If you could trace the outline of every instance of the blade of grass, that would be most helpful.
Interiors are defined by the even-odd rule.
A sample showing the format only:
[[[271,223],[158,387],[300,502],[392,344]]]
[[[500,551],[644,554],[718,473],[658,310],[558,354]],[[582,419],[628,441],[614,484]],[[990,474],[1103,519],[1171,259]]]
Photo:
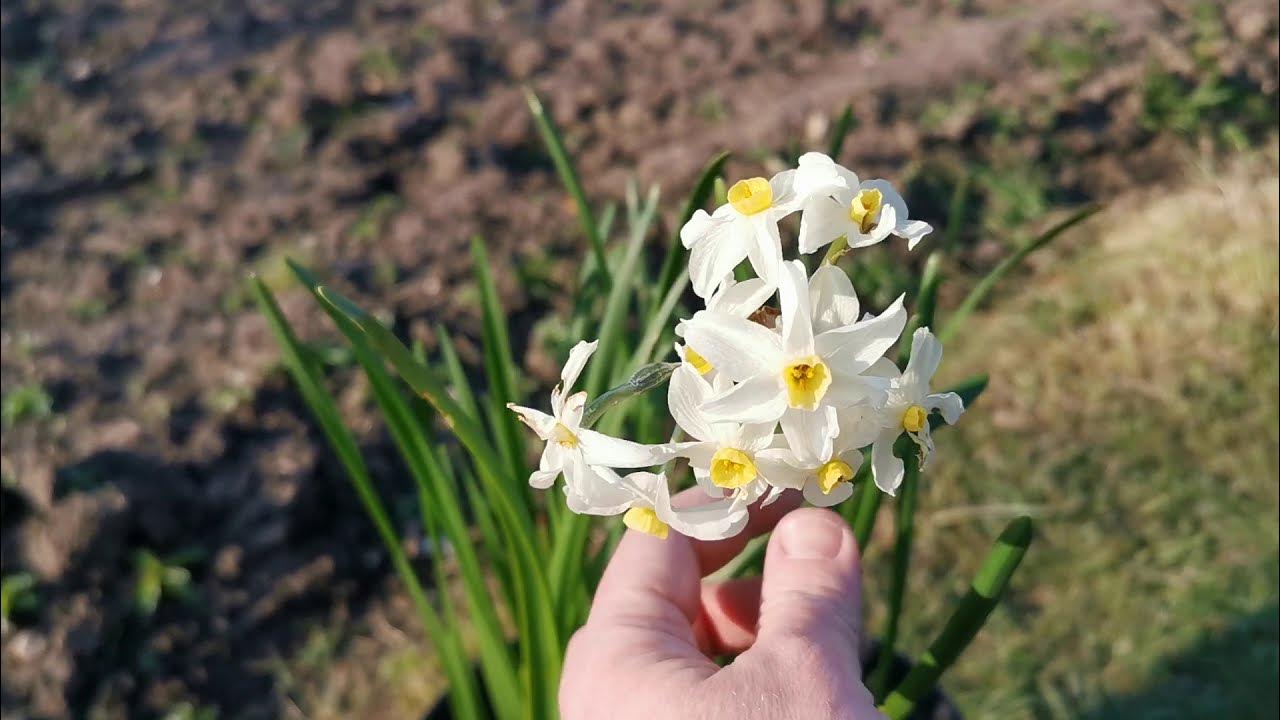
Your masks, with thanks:
[[[527,85],[524,89],[525,97],[536,125],[561,181],[576,205],[580,222],[588,237],[595,264],[608,285],[611,278],[604,249],[604,239],[576,170],[565,147],[560,133],[535,92]]]
[[[481,706],[473,675],[457,634],[444,625],[439,615],[430,603],[414,570],[402,547],[389,515],[375,491],[354,438],[341,420],[335,402],[323,387],[315,368],[305,357],[300,344],[267,287],[256,277],[250,280],[251,291],[281,349],[284,363],[312,413],[347,473],[360,500],[388,551],[393,567],[408,591],[428,636],[436,647],[444,671],[450,683],[450,707],[458,717],[481,719]]]
[[[969,316],[986,298],[999,281],[1035,251],[1043,247],[1072,227],[1082,222],[1096,213],[1101,209],[1101,205],[1093,204],[1080,209],[1036,237],[1025,243],[988,273],[969,293],[953,313],[937,336],[944,345],[952,338]]]
[[[489,261],[483,244],[479,238],[473,238],[471,245],[475,277],[481,300],[484,365],[494,409],[492,416],[495,437],[499,439],[511,472],[512,491],[527,513],[532,502],[524,479],[528,473],[525,458],[523,438],[516,415],[505,410],[506,403],[517,402],[517,367],[512,355],[507,326],[490,269]]]
[[[846,104],[841,114],[833,125],[829,137],[827,154],[832,158],[838,160],[848,133],[854,126],[854,116],[851,104]]]
[[[1031,542],[1033,527],[1031,519],[1024,516],[1012,521],[1001,534],[981,567],[970,588],[928,650],[924,653],[904,679],[879,708],[892,720],[904,720],[909,716],[917,701],[926,695],[936,684],[939,678],[955,661],[977,634],[1007,589],[1010,578],[1022,560]]]
[[[473,418],[479,418],[479,409],[463,366],[457,354],[455,346],[451,338],[443,326],[438,326],[437,331],[442,361],[450,383],[450,391],[460,407],[464,410]]]
[[[673,286],[685,267],[688,253],[680,239],[680,231],[697,210],[703,207],[714,192],[715,183],[731,153],[722,152],[710,160],[704,167],[686,200],[668,244],[667,251],[657,280],[655,298],[662,297]],[[653,318],[655,309],[651,302],[646,315]]]
[[[638,264],[648,230],[657,208],[658,190],[653,187],[642,206],[629,201],[630,237],[625,255],[619,269],[618,278],[610,288],[598,332],[600,347],[588,368],[585,388],[589,397],[594,397],[603,391],[610,378],[614,357],[624,356],[617,348],[626,315]],[[634,185],[628,194],[634,197]]]

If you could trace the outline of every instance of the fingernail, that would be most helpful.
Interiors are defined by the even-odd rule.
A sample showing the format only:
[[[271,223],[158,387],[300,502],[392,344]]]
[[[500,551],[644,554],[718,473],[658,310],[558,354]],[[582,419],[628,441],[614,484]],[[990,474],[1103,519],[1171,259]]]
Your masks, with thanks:
[[[781,548],[788,557],[796,559],[834,559],[840,552],[844,538],[842,523],[829,513],[817,511],[798,511],[790,514],[783,519],[776,531],[781,535]]]

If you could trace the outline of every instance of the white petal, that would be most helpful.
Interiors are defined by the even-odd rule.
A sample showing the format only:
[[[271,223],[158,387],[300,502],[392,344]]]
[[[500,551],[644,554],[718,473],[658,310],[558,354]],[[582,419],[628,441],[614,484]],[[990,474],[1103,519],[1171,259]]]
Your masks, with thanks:
[[[856,233],[857,228],[850,219],[847,206],[831,198],[817,197],[809,200],[804,205],[798,237],[798,246],[800,254],[810,254],[827,245],[840,236]]]
[[[834,452],[841,455],[856,451],[873,443],[883,430],[885,424],[881,417],[882,413],[869,405],[863,404],[838,412],[839,432],[833,446]]]
[[[890,227],[894,230],[908,222],[909,213],[905,202],[901,195],[891,183],[883,179],[872,179],[861,183],[861,188],[878,190],[881,194],[884,211],[891,210],[894,220]],[[886,214],[882,210],[882,217]]]
[[[786,395],[777,376],[770,374],[752,377],[706,403],[703,409],[709,418],[746,423],[764,423],[775,422],[780,418],[787,407]]]
[[[846,272],[840,267],[833,265],[823,265],[816,270],[809,281],[809,295],[812,308],[814,329],[819,333],[835,328],[853,324],[857,321],[860,310],[859,302],[851,281]]]
[[[583,428],[578,430],[579,446],[586,462],[590,465],[627,468],[646,467],[662,463],[674,455],[674,448],[670,445],[646,445],[613,437],[591,430]]]
[[[694,213],[681,229],[680,238],[683,245],[686,249],[690,249],[701,242],[709,235],[714,232],[721,219],[712,217],[704,210],[698,209]]]
[[[799,209],[800,205],[800,199],[795,189],[796,170],[788,169],[775,174],[769,181],[772,193],[772,206],[767,213],[761,215],[769,215],[775,221]]]
[[[702,405],[712,394],[712,388],[695,369],[686,364],[681,364],[673,373],[670,379],[668,389],[668,409],[677,424],[686,434],[700,441],[710,441],[716,436],[702,410]]]
[[[890,387],[890,380],[865,374],[850,374],[835,370],[832,374],[832,381],[823,399],[823,403],[841,409],[852,407],[862,404],[868,404],[878,407],[885,403]]]
[[[749,423],[739,426],[737,436],[739,447],[744,450],[754,452],[770,447],[774,439],[775,422],[767,422],[763,423]]]
[[[947,424],[955,424],[965,409],[962,398],[953,392],[929,395],[925,398],[924,405],[930,411],[938,410]]]
[[[904,466],[902,460],[893,455],[893,447],[899,434],[897,430],[887,430],[872,444],[872,470],[875,483],[883,492],[893,496],[901,483],[904,475]]]
[[[767,507],[780,498],[786,488],[771,486],[769,490],[760,504],[761,508]]]
[[[637,502],[637,493],[631,488],[616,479],[616,474],[609,472],[602,468],[588,468],[588,475],[572,486],[566,485],[566,503],[573,512],[581,514],[609,516],[623,513]]]
[[[900,378],[901,373],[894,362],[886,357],[882,357],[875,362],[861,374],[895,380]]]
[[[557,420],[555,417],[534,409],[517,405],[513,403],[508,403],[507,408],[516,413],[522,421],[534,431],[541,439],[546,440],[550,438]]]
[[[704,298],[708,297],[718,288],[725,278],[748,254],[743,234],[734,231],[735,220],[721,222],[707,235],[702,238],[691,250],[688,269],[691,283],[696,294]]]
[[[761,278],[752,278],[741,282],[728,282],[723,285],[723,289],[708,301],[707,308],[713,310],[740,317],[747,317],[761,307],[775,291],[775,287]]]
[[[917,394],[922,396],[928,392],[929,383],[936,372],[943,355],[943,349],[941,344],[926,326],[915,330],[912,337],[911,353],[906,367],[901,375],[901,386],[915,390]]]
[[[686,342],[695,349],[719,371],[732,380],[740,381],[759,374],[776,372],[781,362],[781,340],[777,334],[755,322],[716,311],[700,311],[688,322],[686,328]]]
[[[746,525],[749,516],[746,507],[739,506],[735,501],[726,499],[712,502],[707,504],[678,510],[671,509],[668,501],[665,507],[655,508],[656,514],[674,530],[692,539],[707,541],[721,540],[739,534]]]
[[[835,408],[828,406],[823,406],[814,411],[807,411],[790,408],[784,413],[780,421],[781,429],[794,455],[801,465],[815,467],[820,465],[832,456],[833,441],[838,432],[838,427]]]
[[[714,455],[720,448],[720,444],[715,442],[700,442],[698,443],[687,443],[682,445],[677,452],[678,456],[688,459],[690,466],[697,469],[709,469]]]
[[[922,239],[933,231],[932,225],[923,221],[913,220],[902,223],[900,217],[898,226],[894,233],[908,240],[908,249],[912,251]]]
[[[797,461],[789,449],[781,448],[775,448],[762,451],[755,455],[755,460],[759,472],[771,486],[782,488],[799,489],[803,487],[811,471],[796,465]]]
[[[818,507],[830,507],[840,503],[852,496],[854,487],[852,482],[840,482],[828,493],[823,493],[815,478],[803,486],[803,497],[811,504]]]
[[[558,413],[561,422],[572,432],[577,432],[582,419],[587,401],[587,393],[583,391],[570,396],[565,400]]]
[[[898,339],[907,322],[907,314],[903,306],[905,295],[901,295],[880,315],[848,326],[824,332],[815,339],[817,353],[834,369],[856,374],[868,368],[888,350]]]
[[[566,393],[574,386],[583,368],[598,346],[598,341],[587,342],[581,340],[571,350],[561,375],[561,390]]]
[[[770,218],[767,213],[760,213],[742,221],[749,226],[749,237],[745,240],[747,255],[752,267],[758,276],[769,284],[774,285],[778,284],[783,262],[780,236],[776,221]]]
[[[837,170],[838,166],[829,156],[818,152],[807,152],[798,159],[798,167],[794,176],[794,190],[798,198],[802,201],[811,197],[828,195],[836,189],[849,187],[844,176]]]
[[[565,461],[564,450],[558,443],[548,442],[545,446],[539,462],[539,469],[532,473],[529,480],[530,485],[537,489],[546,489],[551,486],[564,469]]]
[[[779,292],[783,352],[790,357],[810,355],[814,353],[814,339],[808,289],[803,265],[798,259],[787,263],[783,266]]]

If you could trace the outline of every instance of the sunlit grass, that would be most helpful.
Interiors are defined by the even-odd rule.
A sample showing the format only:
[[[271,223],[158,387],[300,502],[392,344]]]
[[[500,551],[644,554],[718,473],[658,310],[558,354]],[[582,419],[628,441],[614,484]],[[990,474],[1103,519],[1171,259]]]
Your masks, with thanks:
[[[1219,175],[1196,177],[1187,187],[1117,204],[1070,236],[1024,280],[1007,284],[995,308],[974,318],[949,346],[944,371],[949,379],[989,370],[992,386],[954,433],[939,433],[938,463],[926,477],[917,520],[918,561],[909,591],[906,648],[919,650],[944,617],[953,598],[919,591],[942,586],[960,593],[989,537],[1016,513],[1029,512],[1038,519],[1038,536],[1005,604],[943,684],[970,717],[1275,717],[1276,623],[1278,574],[1277,413],[1277,181],[1272,158]],[[883,571],[890,522],[884,522],[867,566]],[[869,597],[876,597],[883,578],[875,578]]]

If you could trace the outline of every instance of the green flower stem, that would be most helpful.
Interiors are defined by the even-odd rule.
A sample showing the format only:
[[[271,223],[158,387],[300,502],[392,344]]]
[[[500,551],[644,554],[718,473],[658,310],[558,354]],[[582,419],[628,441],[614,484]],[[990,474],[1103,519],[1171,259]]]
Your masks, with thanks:
[[[886,628],[880,642],[879,660],[871,675],[869,684],[874,697],[879,701],[886,696],[897,641],[914,536],[914,521],[918,495],[920,472],[918,450],[909,438],[900,438],[899,445],[904,451],[904,479],[898,495],[896,533],[891,570]]]
[[[1033,524],[1029,517],[1020,517],[1011,522],[1000,535],[981,567],[970,588],[938,636],[904,679],[879,708],[892,720],[903,720],[908,717],[917,702],[933,688],[942,674],[951,666],[980,630],[1006,590],[1011,577],[1021,561],[1032,539]]]

